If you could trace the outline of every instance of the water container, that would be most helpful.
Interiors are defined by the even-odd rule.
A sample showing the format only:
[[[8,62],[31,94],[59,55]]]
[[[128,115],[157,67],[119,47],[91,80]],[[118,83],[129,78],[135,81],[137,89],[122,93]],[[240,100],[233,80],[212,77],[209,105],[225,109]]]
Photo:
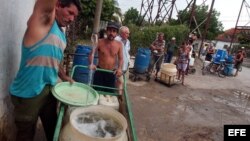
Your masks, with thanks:
[[[164,63],[161,67],[161,72],[167,75],[171,76],[176,75],[177,71],[176,65],[169,63]]]
[[[138,48],[135,60],[134,67],[136,72],[139,73],[144,73],[146,72],[150,62],[150,58],[151,52],[149,49],[145,48]]]
[[[225,75],[230,76],[230,75],[234,75],[234,64],[226,64],[225,69],[224,67],[224,71]]]
[[[196,60],[192,57],[191,57],[189,62],[189,66],[194,66],[194,60]]]
[[[226,54],[227,54],[225,50],[219,49],[215,52],[217,53],[214,55],[214,61],[213,59],[214,63],[215,63],[219,64],[220,62],[225,61]]]
[[[75,53],[73,62],[73,66],[78,65],[88,66],[89,65],[89,61],[88,57],[92,49],[92,47],[83,45],[77,45],[77,47]],[[88,83],[88,77],[89,69],[87,68],[83,68],[77,67],[74,72],[73,79],[78,82],[84,83]],[[97,58],[95,55],[94,64],[97,64]]]
[[[96,106],[82,107],[77,108],[71,113],[70,118],[70,122],[69,122],[65,125],[61,131],[60,136],[60,141],[128,141],[128,138],[126,132],[127,126],[127,121],[126,119],[122,114],[115,110],[111,108],[105,106],[101,106],[100,105]],[[112,132],[103,132],[106,131],[109,130]]]
[[[119,102],[117,96],[104,95],[100,94],[99,97],[100,95],[99,102],[98,101],[99,105],[102,105],[107,106],[113,108],[118,111],[119,109]]]
[[[228,55],[227,60],[226,58],[226,63],[233,63],[234,61],[234,59],[232,55]]]

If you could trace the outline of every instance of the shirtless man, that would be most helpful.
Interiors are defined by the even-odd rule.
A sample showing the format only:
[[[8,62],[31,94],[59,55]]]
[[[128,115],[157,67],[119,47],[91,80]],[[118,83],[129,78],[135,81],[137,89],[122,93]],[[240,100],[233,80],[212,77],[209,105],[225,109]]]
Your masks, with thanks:
[[[114,40],[117,35],[119,29],[119,25],[118,24],[113,22],[109,22],[106,30],[107,38],[101,39],[98,42],[98,44],[96,48],[95,47],[89,57],[90,64],[89,68],[93,70],[94,69],[96,69],[96,67],[93,63],[93,57],[96,51],[98,52],[98,56],[99,58],[97,68],[99,68],[109,70],[114,70],[114,74],[108,72],[98,71],[95,72],[94,77],[93,84],[96,85],[115,88],[115,83],[116,77],[120,77],[122,74],[123,57],[122,44],[121,42]],[[113,90],[94,88],[97,90],[104,91],[113,92]],[[116,70],[115,70],[117,62],[118,60],[118,66]]]

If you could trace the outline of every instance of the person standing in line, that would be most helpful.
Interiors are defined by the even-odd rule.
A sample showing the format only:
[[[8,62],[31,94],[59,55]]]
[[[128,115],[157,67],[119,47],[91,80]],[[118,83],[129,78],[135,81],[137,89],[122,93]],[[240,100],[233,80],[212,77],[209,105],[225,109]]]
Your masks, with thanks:
[[[236,77],[238,74],[240,68],[243,62],[244,58],[243,50],[242,49],[238,50],[238,51],[235,57],[235,64],[236,72],[234,76]]]
[[[182,85],[184,85],[184,79],[186,70],[188,65],[189,51],[187,48],[187,44],[185,42],[183,43],[182,44],[178,51],[177,57],[176,61],[177,60],[176,64],[177,63],[178,76],[178,80],[180,80],[180,76],[181,78]]]
[[[192,40],[188,40],[187,47],[186,47],[189,53],[188,62],[186,72],[185,74],[188,75],[190,65],[190,61],[192,57],[193,46],[192,45]]]
[[[115,39],[122,42],[123,48],[123,63],[124,61],[122,69],[123,74],[123,76],[124,74],[127,79],[129,77],[125,75],[128,75],[130,73],[128,72],[127,72],[129,67],[130,55],[129,53],[130,49],[130,41],[128,39],[130,32],[129,33],[129,28],[125,26],[122,26],[119,31],[119,34]],[[117,82],[117,86],[119,90],[119,93],[121,96],[124,83],[124,79],[122,75],[121,77],[118,78]]]
[[[22,48],[21,63],[17,74],[10,87],[11,100],[14,106],[14,112],[15,122],[17,129],[17,133],[16,140],[21,141],[33,141],[34,136],[35,134],[38,117],[40,116],[46,137],[48,141],[52,141],[56,125],[57,117],[56,111],[57,105],[57,101],[51,93],[51,89],[58,82],[58,76],[63,80],[71,83],[75,82],[64,72],[63,66],[64,50],[66,46],[66,37],[61,27],[65,27],[75,20],[76,17],[81,9],[79,0],[37,0],[34,7],[33,12],[27,23],[27,28],[23,38]]]
[[[107,38],[99,39],[96,49],[95,47],[90,54],[89,59],[89,69],[94,70],[97,68],[109,70],[113,71],[115,69],[114,74],[112,73],[101,71],[95,71],[93,80],[93,84],[96,85],[115,88],[115,80],[122,75],[123,55],[122,43],[120,41],[114,40],[117,35],[119,28],[120,27],[118,23],[113,22],[109,22],[106,30]],[[96,67],[93,63],[94,57],[94,55],[97,51],[99,59],[98,61],[98,65]],[[109,92],[113,92],[113,90],[102,88],[94,87],[96,90]],[[118,60],[118,66],[116,69],[117,63],[117,58]]]
[[[177,45],[176,44],[176,39],[177,38],[173,37],[171,38],[171,42],[168,43],[166,47],[166,51],[165,56],[164,63],[171,63],[173,55],[174,55],[176,49],[178,49]]]
[[[158,73],[160,70],[161,65],[163,60],[164,50],[165,46],[164,33],[160,33],[162,32],[158,33],[157,32],[157,37],[155,41],[151,44],[150,48],[152,53],[151,52],[152,56],[151,54],[151,60],[149,65],[148,72],[152,73],[154,68],[155,63],[156,64],[156,68],[155,79],[157,78]]]
[[[213,44],[212,43],[208,45],[210,46],[207,48],[207,53],[205,59],[207,61],[212,61],[213,56],[215,52],[215,50]]]

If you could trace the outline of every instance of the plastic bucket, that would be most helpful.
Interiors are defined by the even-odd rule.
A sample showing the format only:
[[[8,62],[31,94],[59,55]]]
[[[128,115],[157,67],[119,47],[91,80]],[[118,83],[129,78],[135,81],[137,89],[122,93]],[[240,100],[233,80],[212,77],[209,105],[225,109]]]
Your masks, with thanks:
[[[84,108],[83,107],[75,109],[71,114],[70,117],[70,121],[62,130],[60,136],[60,141],[81,141],[79,140],[86,141],[128,141],[126,132],[127,126],[127,122],[124,116],[117,111],[111,108],[105,106],[101,106],[99,105],[97,106],[92,106]],[[108,134],[107,135],[105,130],[109,130],[107,133],[110,133]],[[105,136],[107,137],[102,137]]]

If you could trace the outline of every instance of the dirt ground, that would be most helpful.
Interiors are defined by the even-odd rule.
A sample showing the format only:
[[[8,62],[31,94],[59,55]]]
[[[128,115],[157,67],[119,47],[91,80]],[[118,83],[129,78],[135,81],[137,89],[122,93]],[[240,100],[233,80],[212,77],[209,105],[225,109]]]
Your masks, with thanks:
[[[135,123],[138,139],[140,141],[219,141],[223,141],[223,125],[228,124],[250,124],[250,74],[250,69],[243,67],[243,71],[236,77],[231,77],[221,78],[216,75],[211,74],[203,76],[201,73],[201,68],[202,64],[200,60],[196,60],[195,63],[196,73],[186,76],[186,85],[184,86],[180,84],[173,85],[172,87],[168,87],[153,80],[149,82],[143,81],[135,81],[137,82],[128,81],[128,92],[132,105]]]

